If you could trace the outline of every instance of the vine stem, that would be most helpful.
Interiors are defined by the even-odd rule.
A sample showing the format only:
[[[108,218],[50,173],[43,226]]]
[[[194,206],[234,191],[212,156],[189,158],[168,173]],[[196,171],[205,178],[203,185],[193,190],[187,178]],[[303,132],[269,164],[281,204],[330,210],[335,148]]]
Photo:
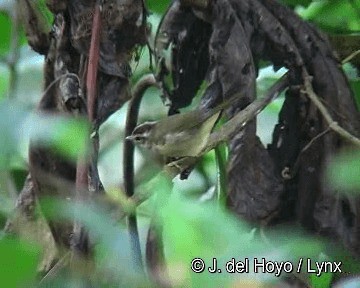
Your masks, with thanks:
[[[322,103],[317,95],[314,91],[311,82],[311,76],[307,75],[304,78],[304,86],[305,90],[301,91],[306,95],[307,95],[320,112],[325,120],[329,126],[329,128],[338,134],[343,138],[349,142],[360,148],[360,139],[355,136],[340,126],[337,122],[333,120],[330,114],[326,108]]]
[[[149,87],[157,85],[155,77],[151,74],[149,74],[142,77],[136,84],[132,92],[132,97],[129,103],[125,127],[125,138],[131,135],[137,124],[140,105],[145,92]],[[130,198],[134,196],[134,190],[135,186],[134,181],[134,146],[132,142],[124,140],[123,159],[123,179],[126,196]],[[135,266],[143,270],[141,249],[137,224],[136,209],[134,209],[128,216],[128,225],[131,241],[131,247],[134,259]]]

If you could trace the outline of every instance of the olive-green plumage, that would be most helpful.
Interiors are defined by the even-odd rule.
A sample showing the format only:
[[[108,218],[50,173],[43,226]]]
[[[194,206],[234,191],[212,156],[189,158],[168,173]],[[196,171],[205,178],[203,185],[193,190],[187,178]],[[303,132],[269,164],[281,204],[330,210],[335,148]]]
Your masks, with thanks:
[[[176,114],[155,122],[146,122],[136,127],[131,136],[125,138],[132,141],[137,145],[145,147],[167,157],[184,157],[189,156],[194,157],[198,156],[206,144],[213,128],[222,111],[233,103],[236,98],[234,96],[212,109],[206,110],[198,108],[192,111],[181,114]]]

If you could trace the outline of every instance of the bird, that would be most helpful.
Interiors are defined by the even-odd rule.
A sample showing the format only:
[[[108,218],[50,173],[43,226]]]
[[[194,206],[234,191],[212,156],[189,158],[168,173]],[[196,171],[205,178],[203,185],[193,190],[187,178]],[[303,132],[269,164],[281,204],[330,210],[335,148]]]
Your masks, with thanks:
[[[135,145],[149,149],[164,156],[177,158],[188,157],[197,157],[206,146],[209,137],[216,123],[220,116],[222,111],[231,105],[238,97],[234,96],[211,109],[199,108],[180,114],[176,114],[157,121],[145,122],[137,126],[133,131],[131,135],[126,137],[126,140],[132,141]]]

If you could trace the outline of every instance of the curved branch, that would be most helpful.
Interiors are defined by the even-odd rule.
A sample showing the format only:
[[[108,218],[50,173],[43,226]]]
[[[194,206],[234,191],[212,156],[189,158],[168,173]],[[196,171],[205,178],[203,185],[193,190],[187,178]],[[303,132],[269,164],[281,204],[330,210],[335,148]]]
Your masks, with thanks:
[[[142,98],[145,92],[149,87],[157,85],[155,78],[151,73],[142,77],[135,86],[132,93],[132,98],[129,103],[125,128],[125,138],[130,135],[137,125],[138,114]],[[134,146],[132,142],[124,140],[123,161],[124,172],[123,176],[124,182],[124,187],[127,197],[133,197],[134,193]],[[142,258],[139,238],[137,226],[136,214],[135,209],[128,217],[128,224],[131,240],[131,245],[135,262],[140,267],[142,267]]]

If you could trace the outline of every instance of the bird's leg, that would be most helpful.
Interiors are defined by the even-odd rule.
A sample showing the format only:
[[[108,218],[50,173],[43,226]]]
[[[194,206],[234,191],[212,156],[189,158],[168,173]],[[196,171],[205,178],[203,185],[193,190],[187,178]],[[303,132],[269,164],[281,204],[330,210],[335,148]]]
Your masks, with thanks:
[[[165,170],[172,178],[179,174],[180,174],[180,180],[187,179],[187,178],[193,169],[196,163],[199,158],[197,157],[193,157],[187,156],[189,157],[183,157],[175,159],[174,158],[170,159],[173,160],[165,165]]]

